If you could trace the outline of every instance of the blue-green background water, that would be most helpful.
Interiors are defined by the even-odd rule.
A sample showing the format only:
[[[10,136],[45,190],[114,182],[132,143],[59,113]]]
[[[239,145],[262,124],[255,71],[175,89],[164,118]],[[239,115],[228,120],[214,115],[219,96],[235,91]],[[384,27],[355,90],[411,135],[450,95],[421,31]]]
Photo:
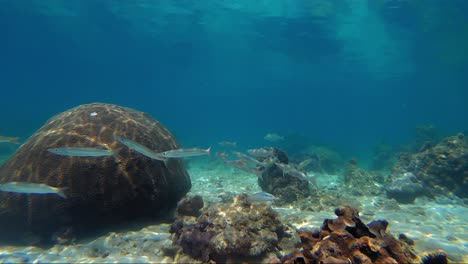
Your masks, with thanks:
[[[423,124],[432,124],[448,135],[468,129],[468,15],[468,1],[406,0],[310,0],[282,1],[162,0],[154,1],[88,0],[0,0],[0,96],[1,135],[28,137],[53,115],[80,104],[99,101],[129,106],[149,113],[168,127],[183,144],[205,146],[224,140],[233,140],[248,145],[267,145],[262,136],[271,131],[286,136],[300,134],[309,137],[316,143],[328,145],[347,155],[366,157],[374,145],[382,140],[394,144],[408,143],[413,139],[415,126]]]

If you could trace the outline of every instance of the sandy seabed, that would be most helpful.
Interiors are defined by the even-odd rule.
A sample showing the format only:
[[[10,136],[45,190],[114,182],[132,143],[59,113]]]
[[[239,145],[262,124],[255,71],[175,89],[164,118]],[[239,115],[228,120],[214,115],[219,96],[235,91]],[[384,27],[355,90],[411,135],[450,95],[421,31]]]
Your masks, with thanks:
[[[442,249],[447,252],[451,261],[455,263],[468,263],[468,234],[467,230],[468,216],[468,207],[463,200],[453,197],[438,197],[437,199],[419,198],[412,204],[399,204],[382,196],[370,197],[358,196],[360,197],[347,196],[346,200],[353,204],[359,204],[358,208],[363,222],[369,222],[376,219],[385,219],[390,223],[387,232],[397,236],[401,232],[416,242],[414,248],[417,253],[428,250]],[[142,229],[113,232],[85,241],[78,241],[73,245],[57,245],[49,249],[43,249],[35,247],[20,247],[6,246],[0,247],[0,263],[62,263],[66,262],[99,263],[107,262],[122,263],[149,263],[174,262],[174,259],[166,254],[171,245],[169,230],[169,224],[151,224]],[[256,176],[225,166],[218,162],[190,162],[188,170],[192,180],[192,188],[188,195],[201,195],[207,204],[218,202],[225,198],[236,194],[245,193],[251,194],[261,190],[257,183]],[[315,203],[316,199],[306,199],[298,203],[280,206],[273,203],[272,207],[278,211],[284,221],[298,228],[317,228],[323,223],[323,219],[336,217],[333,212],[336,206],[326,202],[318,207]],[[318,188],[325,189],[331,186],[339,190],[342,183],[340,175],[325,175],[315,174]]]

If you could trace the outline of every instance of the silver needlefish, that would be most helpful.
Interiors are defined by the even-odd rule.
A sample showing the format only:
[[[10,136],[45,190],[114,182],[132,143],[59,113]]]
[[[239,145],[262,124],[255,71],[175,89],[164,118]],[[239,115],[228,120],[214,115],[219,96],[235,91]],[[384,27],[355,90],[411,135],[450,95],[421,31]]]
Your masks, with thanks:
[[[232,151],[232,153],[238,157],[240,159],[252,164],[260,166],[267,168],[271,167],[274,163],[274,161],[268,160],[263,162],[249,156],[243,153],[235,151]]]
[[[19,137],[9,137],[0,135],[0,143],[9,143],[20,144],[19,141]]]
[[[289,175],[290,176],[296,178],[300,180],[307,181],[314,183],[315,179],[316,178],[310,177],[305,173],[299,170],[298,170],[291,166],[287,164],[277,163],[274,164],[279,167],[283,172],[283,176]]]
[[[56,194],[61,197],[63,198],[67,198],[64,192],[66,188],[62,188],[54,187],[44,184],[24,182],[6,182],[8,183],[4,183],[0,184],[0,191],[9,192],[19,193],[38,194]]]
[[[157,154],[159,155],[168,158],[179,158],[196,156],[205,155],[209,155],[210,153],[211,147],[210,147],[206,149],[196,148],[183,148],[171,150],[159,153]]]
[[[167,159],[154,151],[145,146],[141,145],[141,144],[127,138],[122,137],[118,135],[118,140],[123,144],[129,148],[143,155],[152,159],[163,161],[165,165],[167,161]]]
[[[277,199],[275,196],[269,193],[265,192],[257,192],[257,193],[249,195],[247,199],[252,202],[261,201],[272,201]]]
[[[251,155],[258,157],[263,158],[273,157],[274,156],[274,152],[273,150],[269,150],[264,148],[261,148],[257,149],[248,149],[247,152]]]
[[[88,157],[94,157],[111,156],[115,156],[118,151],[119,150],[113,150],[96,148],[84,147],[60,147],[58,148],[52,148],[46,149],[50,152],[59,155],[69,156]]]

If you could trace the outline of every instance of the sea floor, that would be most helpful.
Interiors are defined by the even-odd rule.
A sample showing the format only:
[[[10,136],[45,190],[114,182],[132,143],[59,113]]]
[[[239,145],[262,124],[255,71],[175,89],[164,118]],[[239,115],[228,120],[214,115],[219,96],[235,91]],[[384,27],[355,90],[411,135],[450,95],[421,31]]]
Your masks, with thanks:
[[[468,206],[461,200],[455,197],[440,197],[434,200],[423,198],[418,199],[412,204],[401,204],[383,197],[357,197],[349,195],[345,200],[359,209],[361,218],[365,223],[377,219],[385,219],[390,223],[387,231],[396,236],[401,233],[414,240],[416,253],[427,250],[444,249],[453,263],[463,262],[468,264]],[[150,224],[142,229],[127,231],[111,232],[105,235],[85,241],[79,241],[75,244],[66,246],[57,245],[49,249],[42,249],[35,247],[16,247],[10,246],[0,247],[0,263],[14,263],[23,262],[46,263],[80,262],[85,263],[122,262],[133,263],[168,263],[176,261],[171,255],[171,243],[168,224]],[[189,164],[188,170],[192,180],[192,188],[189,195],[201,195],[205,201],[205,205],[221,201],[227,197],[242,193],[253,193],[261,191],[255,175],[246,173],[233,168],[227,167],[218,162],[202,162],[198,163],[194,161]],[[329,198],[324,197],[319,205],[315,204],[317,199],[306,200],[292,205],[272,205],[280,214],[285,222],[289,223],[298,228],[305,227],[320,227],[324,219],[336,217],[333,213],[337,201],[325,201]],[[323,189],[340,189],[340,175],[315,175],[317,179],[317,187]]]

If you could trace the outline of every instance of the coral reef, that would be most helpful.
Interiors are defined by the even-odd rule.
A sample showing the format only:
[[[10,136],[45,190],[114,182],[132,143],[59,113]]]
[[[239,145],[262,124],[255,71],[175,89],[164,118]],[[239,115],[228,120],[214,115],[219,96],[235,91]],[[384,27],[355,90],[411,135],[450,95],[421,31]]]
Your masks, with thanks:
[[[311,230],[305,229],[298,230],[302,243],[302,251],[297,250],[286,255],[281,260],[282,263],[413,263],[419,260],[418,256],[412,252],[411,245],[407,244],[404,240],[398,239],[386,233],[388,222],[384,220],[376,220],[366,225],[360,220],[358,211],[352,207],[346,206],[335,209],[336,219],[325,219],[320,229]]]
[[[308,181],[299,179],[288,175],[289,174],[284,174],[282,169],[275,165],[269,168],[263,172],[261,177],[258,181],[259,185],[263,191],[267,192],[272,194],[278,198],[277,203],[282,204],[286,203],[290,203],[309,196],[311,192]]]
[[[366,195],[374,195],[379,194],[383,191],[382,188],[377,187],[376,183],[381,183],[384,181],[383,177],[380,173],[374,172],[370,172],[358,167],[358,161],[355,159],[353,159],[348,161],[344,171],[344,182],[347,188],[352,194],[361,196]]]
[[[211,260],[217,262],[236,261],[258,261],[268,253],[276,251],[276,249],[281,240],[290,234],[289,228],[281,223],[278,213],[265,203],[255,203],[249,202],[247,195],[238,195],[230,202],[212,205],[208,208],[204,209],[201,216],[197,218],[193,217],[188,217],[178,218],[171,227],[170,232],[174,234],[174,245],[180,246],[182,251],[193,258],[201,260],[206,262]]]
[[[176,211],[178,215],[185,216],[192,216],[197,217],[201,215],[201,210],[204,206],[203,198],[199,195],[194,195],[196,196],[189,196],[185,197],[179,201]]]
[[[0,230],[3,239],[8,239],[10,244],[23,232],[39,233],[47,239],[51,238],[51,234],[64,227],[72,227],[77,234],[94,227],[116,223],[140,216],[155,216],[175,207],[178,201],[191,187],[190,178],[182,162],[178,160],[171,160],[166,166],[160,161],[148,158],[124,146],[116,139],[119,135],[136,141],[156,151],[163,151],[179,147],[174,137],[164,126],[145,113],[132,109],[109,104],[94,103],[79,106],[59,114],[48,120],[45,125],[30,137],[1,167],[0,176],[0,183],[17,181],[24,182],[42,183],[56,187],[66,187],[67,200],[55,195],[24,194],[1,192],[0,197]],[[91,147],[118,151],[116,155],[101,157],[78,157],[55,155],[47,150],[55,147]]]
[[[357,263],[420,263],[424,264],[447,263],[448,256],[444,250],[432,250],[442,246],[424,235],[420,238],[401,234],[396,238],[386,231],[389,224],[386,220],[375,220],[367,224],[362,223],[357,210],[349,206],[342,206],[335,209],[336,218],[328,219],[328,212],[315,212],[312,217],[314,224],[308,226],[321,226],[315,229],[302,228],[298,230],[285,225],[286,219],[280,219],[267,203],[250,203],[246,195],[241,195],[228,202],[209,204],[199,217],[177,215],[178,219],[171,225],[166,224],[150,225],[143,228],[137,227],[147,223],[133,223],[130,232],[128,224],[124,232],[112,232],[86,243],[73,243],[69,245],[57,245],[45,250],[35,247],[1,247],[0,262],[11,263],[74,263],[78,262],[97,263],[211,263],[219,262],[226,263]],[[400,224],[396,228],[410,233],[412,228],[400,220],[402,216],[394,215],[393,221]],[[412,250],[418,247],[421,243],[428,243],[416,257]],[[466,258],[454,258],[452,250],[451,259],[454,263],[465,263]],[[442,229],[431,233],[438,239],[445,234]],[[450,231],[463,230],[464,224],[460,221],[459,226]],[[63,230],[62,239],[68,235],[70,230]],[[308,218],[306,213],[298,217],[303,220]],[[466,253],[461,246],[459,255]],[[373,215],[372,210],[365,215]],[[453,250],[453,244],[447,248]],[[427,231],[438,227],[432,226]],[[425,218],[414,218],[420,221]],[[290,212],[284,216],[295,214]]]
[[[420,125],[415,128],[415,139],[413,148],[414,150],[418,150],[423,149],[436,144],[441,138],[440,136],[440,132],[438,130],[435,126],[430,124],[425,124],[427,125]]]
[[[288,158],[286,153],[278,149],[275,149],[274,154],[277,161],[280,165],[273,164],[273,165],[265,169],[258,178],[258,183],[262,190],[272,194],[278,198],[278,203],[289,203],[305,197],[309,196],[311,192],[309,188],[309,183],[306,178],[299,178],[294,176],[280,167],[281,165],[285,165],[292,170],[297,170],[289,165],[288,164]]]
[[[464,198],[468,197],[468,147],[465,141],[465,135],[460,134],[446,138],[436,145],[423,149],[416,153],[402,153],[398,161],[392,169],[390,176],[388,177],[390,182],[399,182],[403,175],[410,173],[415,176],[411,181],[422,185],[423,189],[422,193],[430,195],[434,195],[442,193],[452,192],[457,195]]]

